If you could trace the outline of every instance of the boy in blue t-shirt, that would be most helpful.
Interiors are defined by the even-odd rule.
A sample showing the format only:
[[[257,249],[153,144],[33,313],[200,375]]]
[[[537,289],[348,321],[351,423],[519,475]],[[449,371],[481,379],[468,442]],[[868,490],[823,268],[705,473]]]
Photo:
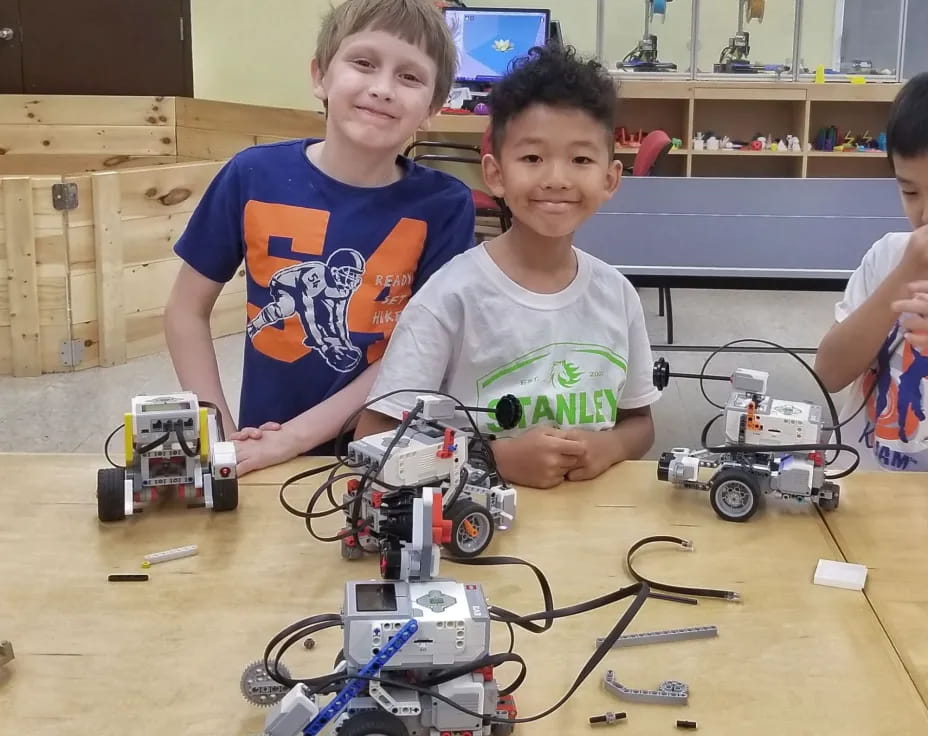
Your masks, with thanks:
[[[399,155],[410,138],[444,104],[454,77],[457,50],[442,16],[430,0],[348,0],[329,13],[322,25],[312,66],[314,93],[326,104],[327,122],[326,140],[301,140],[251,147],[234,156],[212,182],[174,249],[184,261],[164,313],[167,342],[181,387],[220,407],[227,436],[236,441],[240,474],[287,460],[302,453],[331,454],[332,442],[346,418],[363,404],[398,316],[407,301],[439,267],[474,243],[474,208],[468,187],[449,175],[417,165]],[[210,329],[210,314],[224,283],[232,278],[244,260],[247,277],[247,320],[238,432],[223,394]]]

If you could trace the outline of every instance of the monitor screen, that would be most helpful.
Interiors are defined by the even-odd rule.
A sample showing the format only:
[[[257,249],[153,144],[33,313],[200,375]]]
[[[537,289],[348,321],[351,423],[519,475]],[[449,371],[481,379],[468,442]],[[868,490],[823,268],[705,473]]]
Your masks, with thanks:
[[[444,11],[446,20],[454,38],[459,58],[458,81],[481,82],[493,82],[505,75],[512,61],[524,55],[534,46],[544,45],[548,38],[551,11],[544,9],[458,8],[445,7]]]

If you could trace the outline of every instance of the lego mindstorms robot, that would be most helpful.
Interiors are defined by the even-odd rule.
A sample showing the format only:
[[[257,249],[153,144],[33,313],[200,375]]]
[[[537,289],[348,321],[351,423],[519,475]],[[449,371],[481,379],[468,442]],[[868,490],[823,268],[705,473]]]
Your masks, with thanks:
[[[814,503],[822,510],[830,511],[838,508],[840,491],[834,480],[848,474],[856,467],[837,475],[826,476],[825,451],[844,450],[857,454],[854,448],[841,444],[839,433],[835,444],[823,443],[822,435],[836,428],[824,426],[822,407],[814,404],[776,399],[767,395],[768,373],[740,368],[729,377],[700,374],[671,373],[669,365],[662,357],[654,365],[654,385],[661,390],[667,386],[670,376],[731,381],[732,391],[721,413],[709,422],[702,431],[702,449],[676,448],[659,456],[657,478],[678,487],[708,490],[712,507],[719,517],[728,521],[743,522],[751,518],[757,510],[763,495],[769,494],[793,501]],[[708,430],[720,417],[724,423],[725,445],[713,447],[707,444]],[[829,409],[835,413],[829,396]]]
[[[337,536],[344,559],[359,559],[366,552],[377,553],[385,519],[384,500],[391,492],[402,489],[415,490],[437,487],[441,490],[440,511],[449,524],[440,542],[456,557],[467,558],[481,554],[491,542],[495,531],[509,529],[516,515],[516,491],[499,476],[486,438],[474,424],[466,430],[450,424],[457,412],[492,412],[500,428],[509,429],[520,423],[522,404],[512,395],[503,396],[492,409],[464,407],[451,397],[436,393],[419,395],[398,428],[352,441],[341,463],[353,472],[340,503],[327,511],[317,512],[313,509],[323,490],[331,492],[331,481],[347,476],[334,476],[320,488],[304,514],[283,503],[288,510],[307,519],[307,525],[313,535],[311,520],[340,509],[345,515],[345,527]],[[285,482],[284,489],[301,475]]]
[[[97,480],[98,517],[103,522],[119,521],[148,507],[162,495],[172,492],[190,505],[204,506],[215,511],[235,510],[238,502],[238,486],[234,444],[223,440],[220,417],[214,407],[198,400],[191,391],[172,394],[132,398],[131,411],[124,416],[125,465],[99,469]],[[107,440],[106,456],[110,439],[119,431],[118,427]]]
[[[341,616],[311,617],[302,632],[291,627],[281,633],[294,639],[337,624],[344,627],[344,646],[333,674],[308,681],[291,681],[284,666],[270,659],[271,650],[286,637],[278,635],[267,648],[264,661],[247,667],[241,681],[243,696],[256,705],[274,705],[265,722],[264,736],[292,736],[317,733],[332,723],[339,736],[423,736],[446,734],[481,736],[506,736],[511,733],[516,712],[512,696],[501,691],[493,675],[493,663],[501,658],[489,656],[491,612],[480,586],[438,578],[439,543],[450,523],[441,519],[441,493],[435,488],[420,492],[409,490],[392,493],[382,504],[381,581],[347,582]],[[319,705],[317,695],[336,693],[326,706]],[[410,690],[411,682],[421,686]]]

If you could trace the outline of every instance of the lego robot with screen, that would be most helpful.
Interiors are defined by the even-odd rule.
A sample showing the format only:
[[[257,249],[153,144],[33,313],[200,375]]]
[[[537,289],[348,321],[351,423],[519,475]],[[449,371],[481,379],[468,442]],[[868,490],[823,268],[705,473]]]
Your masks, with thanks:
[[[217,511],[235,510],[238,502],[238,487],[235,450],[232,442],[223,441],[217,415],[201,403],[193,393],[183,392],[166,395],[133,397],[130,412],[125,415],[125,467],[102,468],[98,471],[97,486],[98,517],[102,521],[109,522],[122,520],[148,507],[162,495],[172,492],[190,505],[201,506]]]
[[[410,490],[395,492],[384,498],[381,547],[382,580],[347,583],[342,611],[337,623],[344,628],[343,648],[327,687],[312,689],[299,682],[289,689],[267,676],[266,663],[255,663],[242,675],[242,694],[254,704],[274,706],[265,719],[264,736],[293,736],[318,733],[330,725],[339,736],[428,736],[435,734],[470,734],[474,736],[509,736],[516,713],[512,696],[501,695],[491,667],[475,667],[489,654],[491,615],[481,586],[437,578],[439,562],[439,540],[451,523],[440,518],[441,492],[433,489],[422,493]],[[390,685],[390,680],[428,685],[451,703],[407,688]],[[320,691],[335,695],[325,706],[316,701]],[[268,668],[280,678],[284,667],[278,664]]]
[[[360,558],[365,551],[376,552],[384,516],[381,505],[385,494],[392,488],[421,489],[438,485],[442,490],[443,517],[451,522],[441,543],[456,557],[474,557],[484,551],[491,541],[495,530],[507,530],[514,521],[516,510],[516,490],[501,480],[495,470],[484,438],[469,430],[463,430],[448,424],[460,407],[450,398],[439,395],[418,396],[408,425],[350,442],[346,459],[350,466],[375,471],[369,482],[350,481],[343,500],[346,510],[346,532],[341,541],[342,555],[347,559]],[[497,422],[505,429],[513,428],[521,419],[521,405],[515,397],[505,395],[493,410]]]
[[[763,494],[772,494],[792,501],[816,503],[823,511],[836,509],[839,502],[839,486],[825,477],[822,407],[813,404],[776,399],[766,395],[768,374],[761,371],[738,369],[731,375],[732,391],[721,416],[724,423],[725,446],[698,449],[675,448],[660,455],[657,472],[659,480],[670,482],[675,486],[709,491],[712,508],[723,520],[745,522],[755,514]],[[665,388],[671,375],[666,360],[661,359],[655,364],[654,383],[660,389]]]

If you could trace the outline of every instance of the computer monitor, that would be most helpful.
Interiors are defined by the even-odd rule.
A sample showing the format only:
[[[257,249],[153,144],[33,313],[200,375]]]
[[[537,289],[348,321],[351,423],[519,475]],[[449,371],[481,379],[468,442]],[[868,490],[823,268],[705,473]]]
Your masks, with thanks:
[[[495,82],[506,74],[512,61],[526,54],[531,47],[544,45],[548,40],[550,21],[550,9],[494,8],[458,8],[445,6],[444,10],[445,18],[454,38],[459,57],[458,82]]]

